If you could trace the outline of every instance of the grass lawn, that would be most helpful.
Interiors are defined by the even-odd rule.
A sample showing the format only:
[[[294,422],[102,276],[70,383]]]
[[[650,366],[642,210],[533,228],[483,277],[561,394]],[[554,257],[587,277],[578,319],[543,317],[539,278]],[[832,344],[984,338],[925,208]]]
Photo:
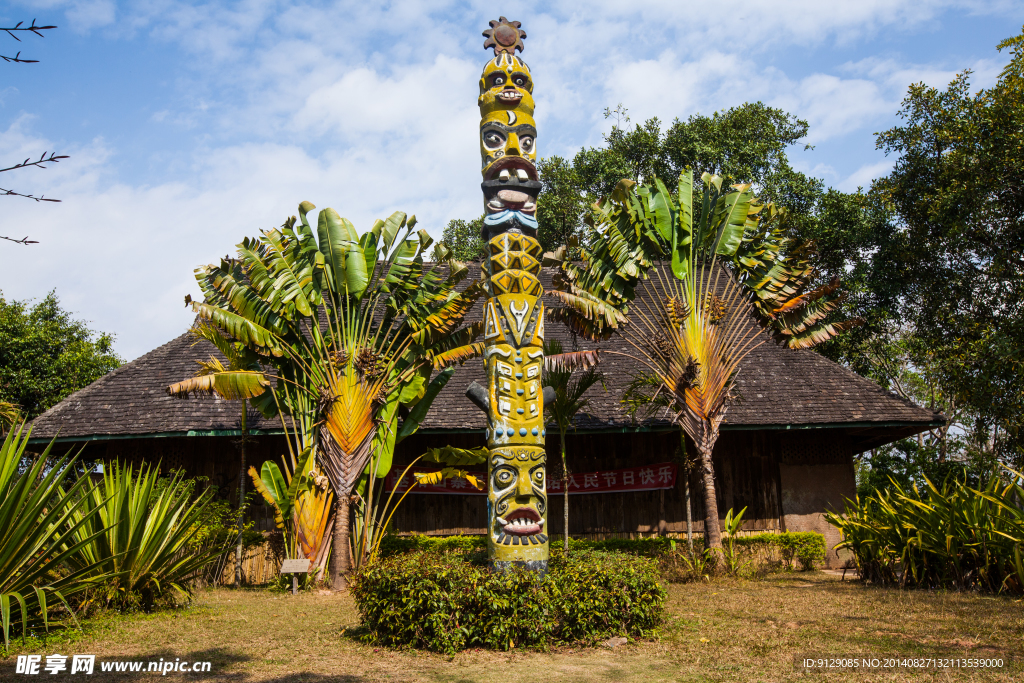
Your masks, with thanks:
[[[877,589],[821,573],[780,574],[760,581],[721,580],[711,584],[672,585],[660,640],[625,644],[612,650],[603,647],[510,652],[466,651],[451,659],[431,653],[392,650],[364,645],[352,635],[359,621],[350,596],[325,594],[286,595],[259,591],[210,590],[199,593],[193,607],[178,612],[106,617],[91,621],[84,634],[14,651],[0,662],[0,680],[72,680],[115,681],[154,680],[155,673],[100,673],[98,662],[93,676],[66,675],[15,676],[15,654],[95,654],[98,661],[176,659],[212,662],[211,674],[167,674],[166,679],[297,682],[306,681],[488,681],[540,683],[550,681],[716,681],[853,680],[1024,681],[1024,603],[1020,599],[963,594]],[[810,673],[793,671],[794,655],[806,653],[832,655],[1004,657],[1013,663],[1000,671],[865,671]]]

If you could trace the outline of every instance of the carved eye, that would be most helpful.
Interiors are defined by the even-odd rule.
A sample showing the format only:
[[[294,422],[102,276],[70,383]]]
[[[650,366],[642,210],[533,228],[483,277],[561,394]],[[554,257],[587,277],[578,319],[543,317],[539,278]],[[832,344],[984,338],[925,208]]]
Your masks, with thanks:
[[[494,81],[493,82],[495,86],[499,86],[504,84],[505,80],[504,76],[502,75],[498,75],[494,77]]]
[[[505,136],[497,130],[490,130],[483,133],[483,141],[485,146],[489,149],[494,149],[499,148],[505,144]]]
[[[535,471],[533,476],[534,482],[537,486],[542,487],[544,483],[544,472],[539,469]]]
[[[518,76],[514,78],[514,84],[519,87],[525,87],[526,82],[525,78],[521,76]]]
[[[514,482],[515,476],[511,470],[507,469],[499,469],[494,474],[494,480],[498,487],[502,488],[506,488]]]
[[[529,136],[521,136],[520,139],[520,143],[523,150],[528,153],[532,151],[534,146],[534,139]]]

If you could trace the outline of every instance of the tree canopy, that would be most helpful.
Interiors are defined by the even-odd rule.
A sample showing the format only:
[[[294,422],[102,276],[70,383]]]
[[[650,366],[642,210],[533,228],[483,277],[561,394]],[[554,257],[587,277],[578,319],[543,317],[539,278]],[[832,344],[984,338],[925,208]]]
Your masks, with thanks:
[[[945,407],[960,419],[973,447],[1019,463],[1024,453],[1024,354],[1024,150],[1024,33],[999,44],[998,49],[1010,49],[1011,59],[994,86],[971,93],[970,70],[962,71],[944,90],[919,83],[911,86],[899,112],[903,123],[877,135],[876,147],[894,158],[894,170],[874,182],[870,193],[871,215],[866,241],[848,247],[872,254],[864,285],[872,297],[862,302],[875,319],[874,333],[907,340],[912,366],[931,375],[945,398]]]
[[[123,361],[113,350],[114,335],[106,333],[97,333],[89,329],[85,321],[74,320],[70,312],[63,309],[55,292],[51,291],[45,298],[34,304],[29,301],[5,300],[0,292],[0,400],[20,406],[23,418],[32,419],[74,392],[121,365]]]

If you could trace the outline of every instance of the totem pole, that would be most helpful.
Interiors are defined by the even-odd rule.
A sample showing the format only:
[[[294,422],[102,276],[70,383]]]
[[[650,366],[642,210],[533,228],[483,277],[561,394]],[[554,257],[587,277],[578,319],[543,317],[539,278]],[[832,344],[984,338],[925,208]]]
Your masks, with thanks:
[[[535,165],[536,143],[532,78],[528,67],[515,53],[523,50],[521,23],[499,18],[485,33],[485,49],[493,48],[494,56],[485,66],[479,83],[480,135],[485,213],[483,236],[488,245],[483,275],[488,298],[485,304],[484,361],[488,387],[472,383],[466,395],[487,413],[488,479],[488,553],[492,568],[502,571],[516,565],[545,573],[549,554],[548,536],[545,532],[547,510],[542,379],[544,320],[540,274],[542,250],[537,238],[536,201],[541,187]]]

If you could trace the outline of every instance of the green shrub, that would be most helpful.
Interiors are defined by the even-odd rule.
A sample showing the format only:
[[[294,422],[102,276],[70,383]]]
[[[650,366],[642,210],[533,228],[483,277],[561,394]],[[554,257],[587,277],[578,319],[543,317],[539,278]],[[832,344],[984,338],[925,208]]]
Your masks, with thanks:
[[[817,532],[785,532],[783,533],[767,533],[735,538],[736,545],[746,548],[753,552],[761,549],[769,551],[765,553],[770,557],[773,550],[780,553],[780,561],[784,568],[791,568],[796,561],[802,570],[811,570],[818,566],[825,560],[826,546],[824,536]]]
[[[370,642],[384,645],[421,647],[450,654],[469,647],[480,646],[501,650],[565,643],[589,644],[613,635],[649,637],[660,622],[666,594],[658,579],[657,565],[653,560],[591,551],[551,555],[547,577],[521,570],[492,574],[484,563],[482,552],[415,552],[389,556],[366,566],[354,575],[351,588]]]
[[[390,534],[381,539],[379,557],[383,558],[414,551],[446,552],[455,551],[469,552],[486,550],[486,536],[482,535],[468,536],[429,536],[417,534],[406,536],[397,536]]]
[[[888,490],[877,490],[870,496],[849,501],[843,515],[827,514],[828,521],[842,531],[844,539],[839,546],[853,551],[862,577],[886,585],[1024,592],[1024,488],[1020,485],[1021,475],[1011,470],[1002,476],[993,474],[983,489],[976,489],[959,480],[948,478],[940,487],[925,478],[925,486],[905,489],[893,481]]]
[[[699,537],[695,542],[697,554],[691,557],[685,541],[666,537],[648,537],[650,538],[593,540],[570,539],[570,554],[591,551],[625,554],[655,559],[659,564],[663,576],[676,583],[708,578],[722,569],[713,557],[709,559],[700,554],[702,547]],[[783,533],[765,533],[748,536],[736,536],[734,541],[738,555],[737,563],[756,573],[790,569],[797,565],[803,570],[812,570],[824,561],[826,549],[824,536],[816,532],[787,532]],[[486,551],[486,536],[454,536],[446,537],[419,535],[384,537],[381,546],[381,558],[414,551],[443,552],[482,553]],[[553,541],[551,546],[552,558],[561,554],[561,544]]]
[[[482,535],[468,536],[430,536],[415,534],[407,536],[398,536],[390,535],[382,539],[380,557],[387,557],[411,551],[447,552],[452,551],[470,552],[486,550],[486,537]],[[675,549],[677,541],[664,537],[652,537],[654,538],[592,540],[570,539],[570,552],[590,550],[625,553],[647,557],[658,557]],[[561,542],[551,542],[551,552],[556,553],[561,549]]]

